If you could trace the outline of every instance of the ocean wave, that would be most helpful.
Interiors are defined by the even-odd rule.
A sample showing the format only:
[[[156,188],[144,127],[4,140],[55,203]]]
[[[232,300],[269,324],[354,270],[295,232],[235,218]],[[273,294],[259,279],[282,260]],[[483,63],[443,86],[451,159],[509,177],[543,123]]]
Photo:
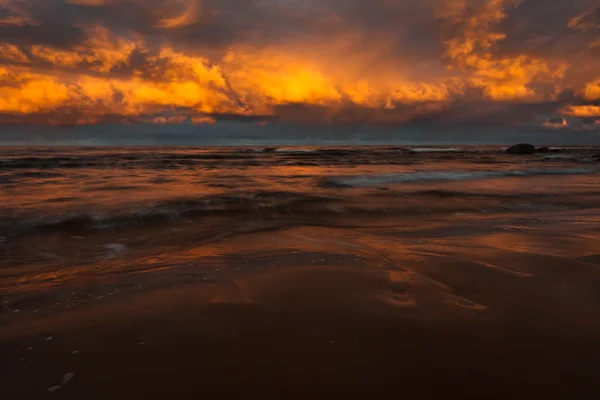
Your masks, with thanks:
[[[564,150],[583,150],[587,151],[594,150],[600,150],[600,146],[552,146],[551,149]]]
[[[499,147],[414,147],[407,149],[413,153],[495,153],[504,152],[505,148]]]
[[[263,214],[280,215],[301,214],[319,204],[318,209],[327,210],[327,206],[334,204],[337,200],[333,198],[294,192],[272,191],[260,191],[236,195],[220,196],[209,196],[201,198],[191,198],[173,199],[152,204],[131,204],[118,210],[83,210],[71,211],[50,215],[18,215],[14,212],[2,212],[10,217],[0,217],[0,231],[15,234],[21,234],[46,230],[57,230],[78,231],[128,227],[151,223],[158,223],[181,220],[201,215],[215,215],[234,216],[244,214],[251,216],[257,216]]]
[[[550,161],[567,161],[575,163],[597,163],[600,159],[600,155],[592,154],[584,154],[563,153],[559,154],[553,154],[544,156],[543,160]]]
[[[419,172],[399,174],[365,175],[330,178],[324,179],[323,187],[375,187],[388,184],[403,183],[412,183],[436,181],[462,181],[509,177],[523,177],[541,175],[574,175],[596,173],[598,169],[541,169],[498,171],[435,171]]]
[[[463,152],[467,150],[468,149],[452,148],[411,148],[410,151],[417,153],[439,152]]]
[[[318,151],[317,149],[296,148],[287,148],[283,147],[285,148],[277,148],[274,152],[281,153],[314,153]]]
[[[150,203],[132,203],[112,209],[75,209],[69,204],[64,208],[39,209],[28,212],[22,212],[9,208],[0,209],[0,231],[5,236],[17,236],[30,234],[57,233],[81,236],[106,230],[145,229],[160,230],[172,224],[195,224],[190,226],[205,231],[208,236],[212,235],[214,227],[233,228],[237,229],[241,226],[253,226],[257,223],[281,227],[297,224],[321,226],[346,226],[354,221],[378,221],[381,216],[399,216],[414,217],[459,213],[498,212],[510,212],[534,206],[552,210],[567,207],[583,208],[597,206],[596,197],[598,193],[587,193],[586,200],[580,195],[575,199],[553,195],[476,193],[435,189],[425,190],[418,189],[411,193],[398,193],[394,191],[368,191],[358,195],[344,196],[340,193],[333,194],[317,194],[288,191],[259,191],[239,193],[235,195],[214,195],[195,198],[176,198]],[[412,174],[411,181],[404,175],[352,178],[356,181],[345,180],[337,183],[336,187],[365,186],[377,186],[392,182],[414,182],[418,179],[433,180],[441,177],[430,174]],[[463,173],[445,173],[444,179],[473,179],[473,172]],[[583,173],[588,170],[564,170],[560,171],[544,171],[544,173],[564,174]],[[438,202],[437,198],[471,199],[466,201]],[[498,173],[481,172],[476,177],[498,177]],[[70,197],[56,199],[55,203],[70,202]],[[512,174],[503,176],[526,176]],[[383,197],[382,201],[375,197]]]
[[[273,147],[249,147],[247,148],[242,148],[238,149],[238,152],[243,153],[270,153],[277,152],[279,148]]]

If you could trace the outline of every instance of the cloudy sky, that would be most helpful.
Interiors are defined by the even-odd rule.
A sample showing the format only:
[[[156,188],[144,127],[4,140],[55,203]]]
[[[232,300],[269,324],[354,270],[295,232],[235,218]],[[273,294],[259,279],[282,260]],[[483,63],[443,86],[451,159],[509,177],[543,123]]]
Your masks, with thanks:
[[[543,143],[600,143],[600,0],[133,0],[0,0],[0,143],[40,142],[143,143],[250,142],[372,142],[501,143],[526,139]]]

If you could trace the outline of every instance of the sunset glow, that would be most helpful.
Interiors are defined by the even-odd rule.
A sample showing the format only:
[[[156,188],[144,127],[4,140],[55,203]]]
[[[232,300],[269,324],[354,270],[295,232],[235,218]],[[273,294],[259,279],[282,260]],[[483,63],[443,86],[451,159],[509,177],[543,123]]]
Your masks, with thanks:
[[[544,106],[524,118],[506,118],[507,125],[539,124],[549,117],[600,119],[596,102],[600,97],[600,77],[596,60],[599,23],[595,19],[598,4],[590,0],[566,5],[559,1],[513,0],[481,0],[375,1],[368,7],[358,0],[218,1],[205,0],[157,1],[124,0],[0,0],[0,122],[35,124],[93,124],[106,121],[129,122],[193,123],[219,120],[222,115],[326,123],[352,123],[348,110],[373,111],[368,120],[375,124],[402,124],[427,115],[452,114],[458,105],[468,103],[505,107],[536,103]],[[535,7],[547,13],[548,26],[529,26]],[[562,126],[580,126],[577,121]]]

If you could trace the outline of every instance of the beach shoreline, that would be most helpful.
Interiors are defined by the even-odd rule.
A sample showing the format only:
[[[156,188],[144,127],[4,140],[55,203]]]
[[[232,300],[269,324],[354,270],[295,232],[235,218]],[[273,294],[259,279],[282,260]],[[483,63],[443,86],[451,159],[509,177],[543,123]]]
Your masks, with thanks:
[[[3,392],[10,398],[46,398],[48,389],[60,386],[52,395],[62,398],[157,398],[162,396],[228,398],[250,395],[268,398],[326,398],[339,395],[348,398],[376,398],[399,394],[415,398],[459,397],[464,398],[586,398],[600,388],[594,373],[600,366],[600,324],[592,317],[599,304],[592,290],[600,279],[600,268],[591,258],[581,262],[562,256],[471,246],[461,248],[431,243],[425,246],[432,255],[412,262],[401,263],[311,249],[286,249],[267,253],[259,251],[225,259],[218,277],[135,290],[41,315],[10,316],[0,330]],[[320,242],[332,232],[299,228],[283,232],[268,232],[253,238],[264,247],[272,247],[273,240],[302,236]],[[505,233],[505,239],[538,241],[538,249],[550,249],[558,233]],[[579,232],[570,236],[581,247],[589,238]],[[406,261],[419,254],[414,247],[405,253]],[[60,384],[65,374],[74,374],[67,384]],[[235,239],[223,246],[234,248]]]

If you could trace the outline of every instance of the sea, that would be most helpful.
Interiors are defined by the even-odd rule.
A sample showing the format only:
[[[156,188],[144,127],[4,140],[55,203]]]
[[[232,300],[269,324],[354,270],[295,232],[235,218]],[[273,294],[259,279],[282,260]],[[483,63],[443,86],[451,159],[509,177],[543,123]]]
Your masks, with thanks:
[[[365,259],[378,268],[401,268],[434,247],[438,249],[473,242],[477,237],[496,238],[507,232],[570,228],[585,225],[594,233],[600,216],[600,149],[592,147],[554,147],[547,152],[528,155],[506,154],[504,146],[385,147],[0,147],[0,293],[4,314],[23,314],[71,308],[129,291],[197,282],[219,282],[228,268],[281,268],[287,254],[307,254],[306,264],[323,262],[317,252],[335,254],[335,263],[343,265]],[[487,241],[497,247],[510,246],[511,250],[534,245],[513,240],[509,244]],[[561,248],[544,247],[544,251],[560,256]]]

